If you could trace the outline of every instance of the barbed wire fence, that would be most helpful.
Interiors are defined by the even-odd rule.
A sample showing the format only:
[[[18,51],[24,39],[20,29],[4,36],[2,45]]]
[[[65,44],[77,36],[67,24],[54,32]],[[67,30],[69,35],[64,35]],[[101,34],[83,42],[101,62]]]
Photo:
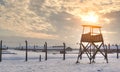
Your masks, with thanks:
[[[48,44],[47,42],[41,42],[39,41],[35,42],[24,40],[26,41],[2,41],[1,47],[2,45],[1,49],[3,49],[0,51],[10,49],[19,50],[23,51],[23,52],[22,56],[24,53],[25,57],[25,61],[28,61],[28,55],[29,57],[28,53],[31,51],[38,52],[44,52],[44,57],[46,61],[47,59],[48,51],[50,55],[51,52],[52,54],[57,54],[55,52],[59,51],[59,53],[63,54],[63,58],[62,56],[63,60],[65,60],[65,57],[66,51],[65,51],[67,47],[65,43],[64,42],[60,44],[60,43],[49,44],[51,43]],[[39,55],[39,59],[41,62],[41,55]],[[69,47],[74,44],[68,44]],[[2,53],[0,58],[2,59]],[[47,47],[47,51],[46,49]],[[52,52],[53,50],[53,53]]]
[[[28,55],[29,57],[28,53],[31,51],[38,52],[43,52],[42,55],[40,53],[36,59],[38,58],[40,62],[42,57],[43,59],[48,60],[46,59],[50,58],[50,57],[47,56],[51,53],[54,54],[57,54],[54,52],[58,52],[54,49],[57,48],[61,48],[58,50],[60,54],[60,50],[63,55],[61,58],[64,60],[65,60],[66,49],[69,48],[75,49],[79,51],[78,48],[79,50],[79,43],[75,43],[71,44],[72,43],[67,43],[67,44],[63,42],[64,43],[56,43],[56,42],[51,44],[51,43],[44,42],[38,41],[35,42],[34,40],[34,42],[32,41],[24,40],[26,41],[5,41],[1,40],[0,43],[0,63],[2,60],[2,53],[5,53],[1,50],[14,49],[15,50],[19,50],[23,51],[23,54],[21,55],[25,56],[25,61],[28,61]],[[118,59],[119,58],[119,54],[120,50],[119,49],[120,45],[118,44],[116,44],[112,45],[114,44],[109,45],[111,44],[106,44],[107,50],[108,48],[108,53],[115,52],[116,52],[116,58]],[[55,50],[55,51],[49,49],[51,48]],[[47,51],[46,49],[47,47]],[[52,58],[53,58],[52,56],[51,59]],[[76,53],[77,55],[77,52]]]

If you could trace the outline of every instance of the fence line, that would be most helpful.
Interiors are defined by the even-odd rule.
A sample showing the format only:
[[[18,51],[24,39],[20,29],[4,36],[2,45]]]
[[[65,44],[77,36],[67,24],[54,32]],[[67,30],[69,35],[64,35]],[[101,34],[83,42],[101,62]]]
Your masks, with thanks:
[[[29,42],[26,40],[24,41],[24,43],[21,44],[24,44],[24,48],[25,48],[25,61],[28,61],[28,49],[30,44],[31,45],[31,42]],[[45,51],[44,51],[45,52],[45,60],[47,60],[48,59],[48,45],[46,41],[42,46],[43,46],[43,48]],[[61,52],[63,54],[63,60],[65,60],[66,57],[65,57],[65,54],[66,54],[66,49],[67,47],[66,47],[66,44],[64,42],[63,45],[61,44],[61,45],[59,45],[59,47],[61,46],[62,47],[62,51]],[[0,42],[0,63],[2,61],[2,48],[3,48],[3,43],[8,43],[1,40]],[[116,51],[115,52],[117,53],[117,56],[116,57],[117,59],[119,58],[119,45],[116,44],[116,45],[113,46],[115,47]],[[108,49],[107,53],[110,52],[111,49],[110,47],[112,46],[110,44],[106,45],[107,50]],[[33,44],[33,50],[36,50],[36,46],[35,46],[35,43]],[[55,45],[58,45],[58,44],[55,44]],[[57,46],[54,46],[54,47],[57,47]],[[40,56],[39,59],[40,59]],[[8,42],[9,43],[9,42]],[[41,55],[40,55],[41,56]],[[41,60],[40,61],[41,61]]]

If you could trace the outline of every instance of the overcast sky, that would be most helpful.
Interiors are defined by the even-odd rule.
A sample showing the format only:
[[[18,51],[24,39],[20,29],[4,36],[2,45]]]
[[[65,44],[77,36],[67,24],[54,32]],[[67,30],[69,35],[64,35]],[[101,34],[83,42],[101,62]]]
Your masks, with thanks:
[[[42,42],[47,41],[52,44],[58,43],[61,42],[65,42],[69,44],[75,44],[78,42],[79,42],[82,30],[82,26],[81,26],[84,22],[82,21],[82,17],[90,12],[93,12],[97,14],[100,18],[99,24],[102,26],[102,30],[105,42],[106,43],[114,43],[112,44],[118,43],[119,45],[120,41],[120,0],[0,0],[0,39],[7,42],[18,42],[16,43],[22,42],[27,39],[28,40],[34,43],[35,42]]]

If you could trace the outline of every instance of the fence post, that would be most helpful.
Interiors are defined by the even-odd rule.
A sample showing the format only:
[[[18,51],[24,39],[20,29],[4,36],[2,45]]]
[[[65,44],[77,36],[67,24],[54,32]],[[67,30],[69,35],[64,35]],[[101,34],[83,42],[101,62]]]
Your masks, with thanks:
[[[0,63],[2,60],[2,39],[0,42]]]
[[[108,48],[110,51],[110,44],[108,44]]]
[[[65,58],[66,48],[65,50],[66,46],[64,42],[63,45],[64,48],[63,51],[64,49],[63,54],[63,60],[65,60]]]
[[[45,60],[47,60],[47,43],[46,41],[44,45],[45,51]]]
[[[25,41],[26,47],[26,52],[25,61],[29,60],[28,59],[28,44],[27,40]]]
[[[107,63],[108,63],[108,54],[107,56],[108,52],[108,47],[109,46],[105,45],[105,55]]]
[[[119,52],[118,45],[116,43],[117,53],[117,60],[119,57]]]
[[[80,45],[79,54],[82,52],[82,48],[80,44],[78,45]],[[81,61],[82,59],[82,54],[80,57]]]
[[[39,61],[41,61],[41,54],[39,57]]]

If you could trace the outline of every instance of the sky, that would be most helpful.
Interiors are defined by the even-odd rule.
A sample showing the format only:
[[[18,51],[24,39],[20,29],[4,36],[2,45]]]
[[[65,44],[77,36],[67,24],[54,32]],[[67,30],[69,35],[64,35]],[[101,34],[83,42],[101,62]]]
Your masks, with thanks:
[[[81,24],[94,24],[102,26],[102,31],[105,43],[118,44],[120,43],[119,36],[120,38],[120,23],[120,0],[0,0],[0,40],[3,40],[4,44],[11,45],[13,46],[18,44],[19,45],[18,43],[24,43],[24,40],[27,40],[32,43],[43,43],[46,41],[50,44],[57,44],[64,42],[68,44],[68,46],[71,45],[75,45],[79,42],[81,38],[82,28]],[[89,17],[91,21],[91,19],[94,19],[94,21],[92,22],[84,21],[89,18],[86,18],[91,15],[94,15],[94,17]]]

